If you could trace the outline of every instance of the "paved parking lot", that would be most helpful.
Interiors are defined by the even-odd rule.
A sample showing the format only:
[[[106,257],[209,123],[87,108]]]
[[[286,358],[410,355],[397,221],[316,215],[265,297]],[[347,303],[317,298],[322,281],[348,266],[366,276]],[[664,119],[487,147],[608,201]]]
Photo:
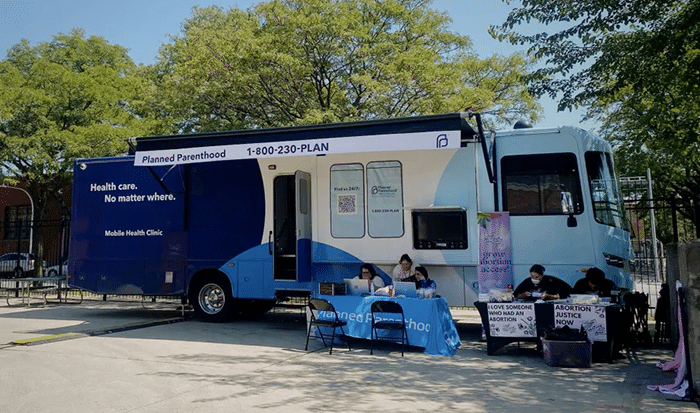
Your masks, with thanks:
[[[399,350],[383,349],[371,356],[364,345],[349,351],[341,346],[330,356],[319,342],[311,342],[312,351],[304,352],[305,322],[301,309],[276,310],[258,319],[211,325],[197,320],[183,320],[174,303],[148,303],[145,310],[139,302],[87,301],[80,304],[50,304],[44,308],[8,307],[3,301],[0,305],[0,412],[349,412],[610,412],[698,412],[698,405],[645,389],[647,385],[672,383],[675,373],[659,371],[654,365],[673,357],[670,349],[645,349],[629,353],[628,358],[611,364],[595,363],[591,369],[564,369],[547,366],[533,345],[511,345],[495,356],[486,356],[485,343],[480,342],[480,327],[473,311],[454,311],[462,345],[453,358],[411,352],[402,358]]]

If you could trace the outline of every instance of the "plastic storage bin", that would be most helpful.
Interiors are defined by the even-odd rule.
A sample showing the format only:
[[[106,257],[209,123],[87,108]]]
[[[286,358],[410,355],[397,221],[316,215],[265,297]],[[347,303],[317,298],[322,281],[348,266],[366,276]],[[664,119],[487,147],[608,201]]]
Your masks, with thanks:
[[[542,338],[544,360],[548,365],[556,367],[571,367],[586,368],[591,367],[592,361],[592,341],[557,341],[549,340]]]

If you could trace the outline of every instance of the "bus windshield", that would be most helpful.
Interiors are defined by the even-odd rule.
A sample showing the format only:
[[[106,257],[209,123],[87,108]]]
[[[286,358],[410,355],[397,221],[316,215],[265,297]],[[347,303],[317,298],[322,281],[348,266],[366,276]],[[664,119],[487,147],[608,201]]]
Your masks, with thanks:
[[[607,225],[623,229],[628,229],[622,199],[620,195],[618,183],[613,167],[611,154],[604,152],[587,152],[585,155],[586,165],[592,198],[594,215],[597,222]]]

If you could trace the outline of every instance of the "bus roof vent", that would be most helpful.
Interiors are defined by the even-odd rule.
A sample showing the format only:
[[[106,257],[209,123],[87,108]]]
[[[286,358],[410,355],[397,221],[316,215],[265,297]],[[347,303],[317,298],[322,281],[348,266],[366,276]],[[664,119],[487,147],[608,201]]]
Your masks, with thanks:
[[[533,126],[528,120],[522,119],[516,122],[513,128],[514,129],[522,129],[533,128]]]

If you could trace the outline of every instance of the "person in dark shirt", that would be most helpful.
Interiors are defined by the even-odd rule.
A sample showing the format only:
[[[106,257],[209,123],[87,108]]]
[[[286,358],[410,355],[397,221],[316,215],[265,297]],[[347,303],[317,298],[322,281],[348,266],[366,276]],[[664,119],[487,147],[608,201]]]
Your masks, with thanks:
[[[547,300],[565,298],[569,295],[568,291],[570,287],[560,280],[554,277],[544,274],[545,269],[542,265],[536,264],[530,268],[530,277],[522,281],[517,287],[513,293],[515,298],[524,299],[535,299],[540,298]]]
[[[609,297],[613,298],[613,292],[619,295],[619,289],[613,281],[605,278],[605,273],[600,269],[596,267],[580,270],[585,273],[585,277],[578,280],[575,284],[572,293],[575,294],[595,294],[601,297]],[[628,308],[624,308],[619,312],[618,324],[615,330],[613,353],[613,358],[623,358],[625,357],[621,352],[623,345],[629,342],[629,336],[633,321],[633,315]]]
[[[415,282],[417,290],[422,288],[435,290],[437,288],[434,280],[430,279],[426,268],[422,266],[417,266],[415,269],[415,275],[409,277],[402,280],[402,281],[407,282]]]
[[[616,291],[618,289],[614,282],[605,278],[605,273],[600,269],[596,267],[594,267],[581,271],[585,271],[585,277],[578,280],[574,285],[572,293],[575,294],[595,294],[601,297],[612,297],[612,291]]]
[[[430,279],[426,268],[422,266],[417,266],[415,270],[416,285],[419,290],[421,288],[425,289],[429,289],[436,290],[436,284],[434,280]]]

